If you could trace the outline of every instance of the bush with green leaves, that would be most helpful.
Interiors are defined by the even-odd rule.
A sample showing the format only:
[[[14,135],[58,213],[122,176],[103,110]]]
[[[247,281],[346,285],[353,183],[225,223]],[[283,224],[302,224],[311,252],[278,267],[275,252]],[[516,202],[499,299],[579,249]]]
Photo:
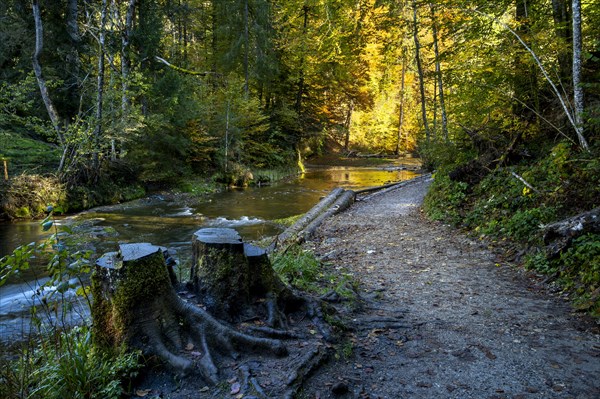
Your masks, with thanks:
[[[424,208],[428,215],[433,219],[446,221],[456,225],[462,221],[462,217],[461,210],[467,197],[467,184],[463,182],[459,182],[451,180],[447,173],[442,172],[434,173],[434,180],[429,191],[426,196],[424,202]]]
[[[0,379],[3,383],[0,392],[0,397],[19,397],[47,399],[79,398],[84,399],[119,399],[124,393],[122,383],[135,377],[139,368],[139,353],[122,351],[115,354],[102,352],[92,344],[90,327],[85,326],[73,328],[66,332],[57,331],[41,339],[39,345],[22,349],[21,356],[16,360],[6,362],[0,370]]]
[[[596,317],[600,317],[600,234],[595,234],[589,233],[575,239],[567,251],[561,254],[559,269],[559,280],[567,289],[571,289],[575,294],[575,304],[579,309],[586,310]]]

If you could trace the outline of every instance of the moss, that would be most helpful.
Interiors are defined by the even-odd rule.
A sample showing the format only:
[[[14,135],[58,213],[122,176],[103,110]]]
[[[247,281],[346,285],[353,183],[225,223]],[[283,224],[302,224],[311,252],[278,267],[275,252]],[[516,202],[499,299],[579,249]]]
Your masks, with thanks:
[[[92,314],[95,327],[95,339],[100,345],[117,348],[124,342],[129,342],[132,337],[128,336],[138,317],[153,306],[157,300],[161,300],[172,289],[170,280],[161,250],[153,254],[143,258],[123,264],[120,268],[112,269],[97,268],[92,279],[92,291],[94,299]]]
[[[274,222],[283,226],[287,227],[291,226],[299,220],[305,214],[297,214],[299,215],[294,215],[286,218],[282,218],[273,220],[273,222]]]

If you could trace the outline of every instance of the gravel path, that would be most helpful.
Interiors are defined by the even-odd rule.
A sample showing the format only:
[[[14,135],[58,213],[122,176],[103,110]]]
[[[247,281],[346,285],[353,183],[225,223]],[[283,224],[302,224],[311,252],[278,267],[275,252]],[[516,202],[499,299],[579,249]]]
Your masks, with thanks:
[[[374,194],[352,206],[349,210],[326,221],[307,245],[329,264],[329,269],[350,272],[359,282],[361,304],[352,308],[340,306],[340,312],[347,318],[349,330],[338,360],[324,365],[304,386],[301,398],[577,398],[584,399],[600,398],[600,338],[598,324],[572,312],[564,300],[549,291],[531,275],[506,262],[483,243],[467,237],[451,227],[427,221],[420,212],[420,206],[430,183],[426,180],[402,188]]]

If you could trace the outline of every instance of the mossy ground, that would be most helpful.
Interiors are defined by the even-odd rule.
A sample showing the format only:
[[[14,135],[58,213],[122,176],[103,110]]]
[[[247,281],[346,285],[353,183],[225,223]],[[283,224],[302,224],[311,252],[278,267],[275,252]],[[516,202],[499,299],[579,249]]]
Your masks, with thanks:
[[[60,151],[57,146],[40,141],[21,134],[2,129],[0,129],[0,159],[6,159],[7,163],[9,178],[23,173],[32,174],[45,173],[55,171],[60,158]]]

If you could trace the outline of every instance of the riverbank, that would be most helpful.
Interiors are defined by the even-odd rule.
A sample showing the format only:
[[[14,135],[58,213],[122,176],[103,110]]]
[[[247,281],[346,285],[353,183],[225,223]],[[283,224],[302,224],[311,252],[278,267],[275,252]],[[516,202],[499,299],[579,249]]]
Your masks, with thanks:
[[[333,361],[322,368],[304,385],[305,398],[335,398],[552,398],[557,397],[592,398],[600,396],[600,384],[597,379],[600,372],[600,338],[598,325],[586,317],[572,312],[569,304],[535,275],[524,271],[504,259],[484,242],[469,238],[449,226],[427,220],[419,211],[430,182],[423,182],[372,196],[354,205],[351,209],[328,220],[320,227],[315,238],[306,245],[334,270],[349,270],[359,282],[359,302],[353,307],[338,306],[338,310],[348,322],[348,331],[345,337],[349,349],[347,358]]]

